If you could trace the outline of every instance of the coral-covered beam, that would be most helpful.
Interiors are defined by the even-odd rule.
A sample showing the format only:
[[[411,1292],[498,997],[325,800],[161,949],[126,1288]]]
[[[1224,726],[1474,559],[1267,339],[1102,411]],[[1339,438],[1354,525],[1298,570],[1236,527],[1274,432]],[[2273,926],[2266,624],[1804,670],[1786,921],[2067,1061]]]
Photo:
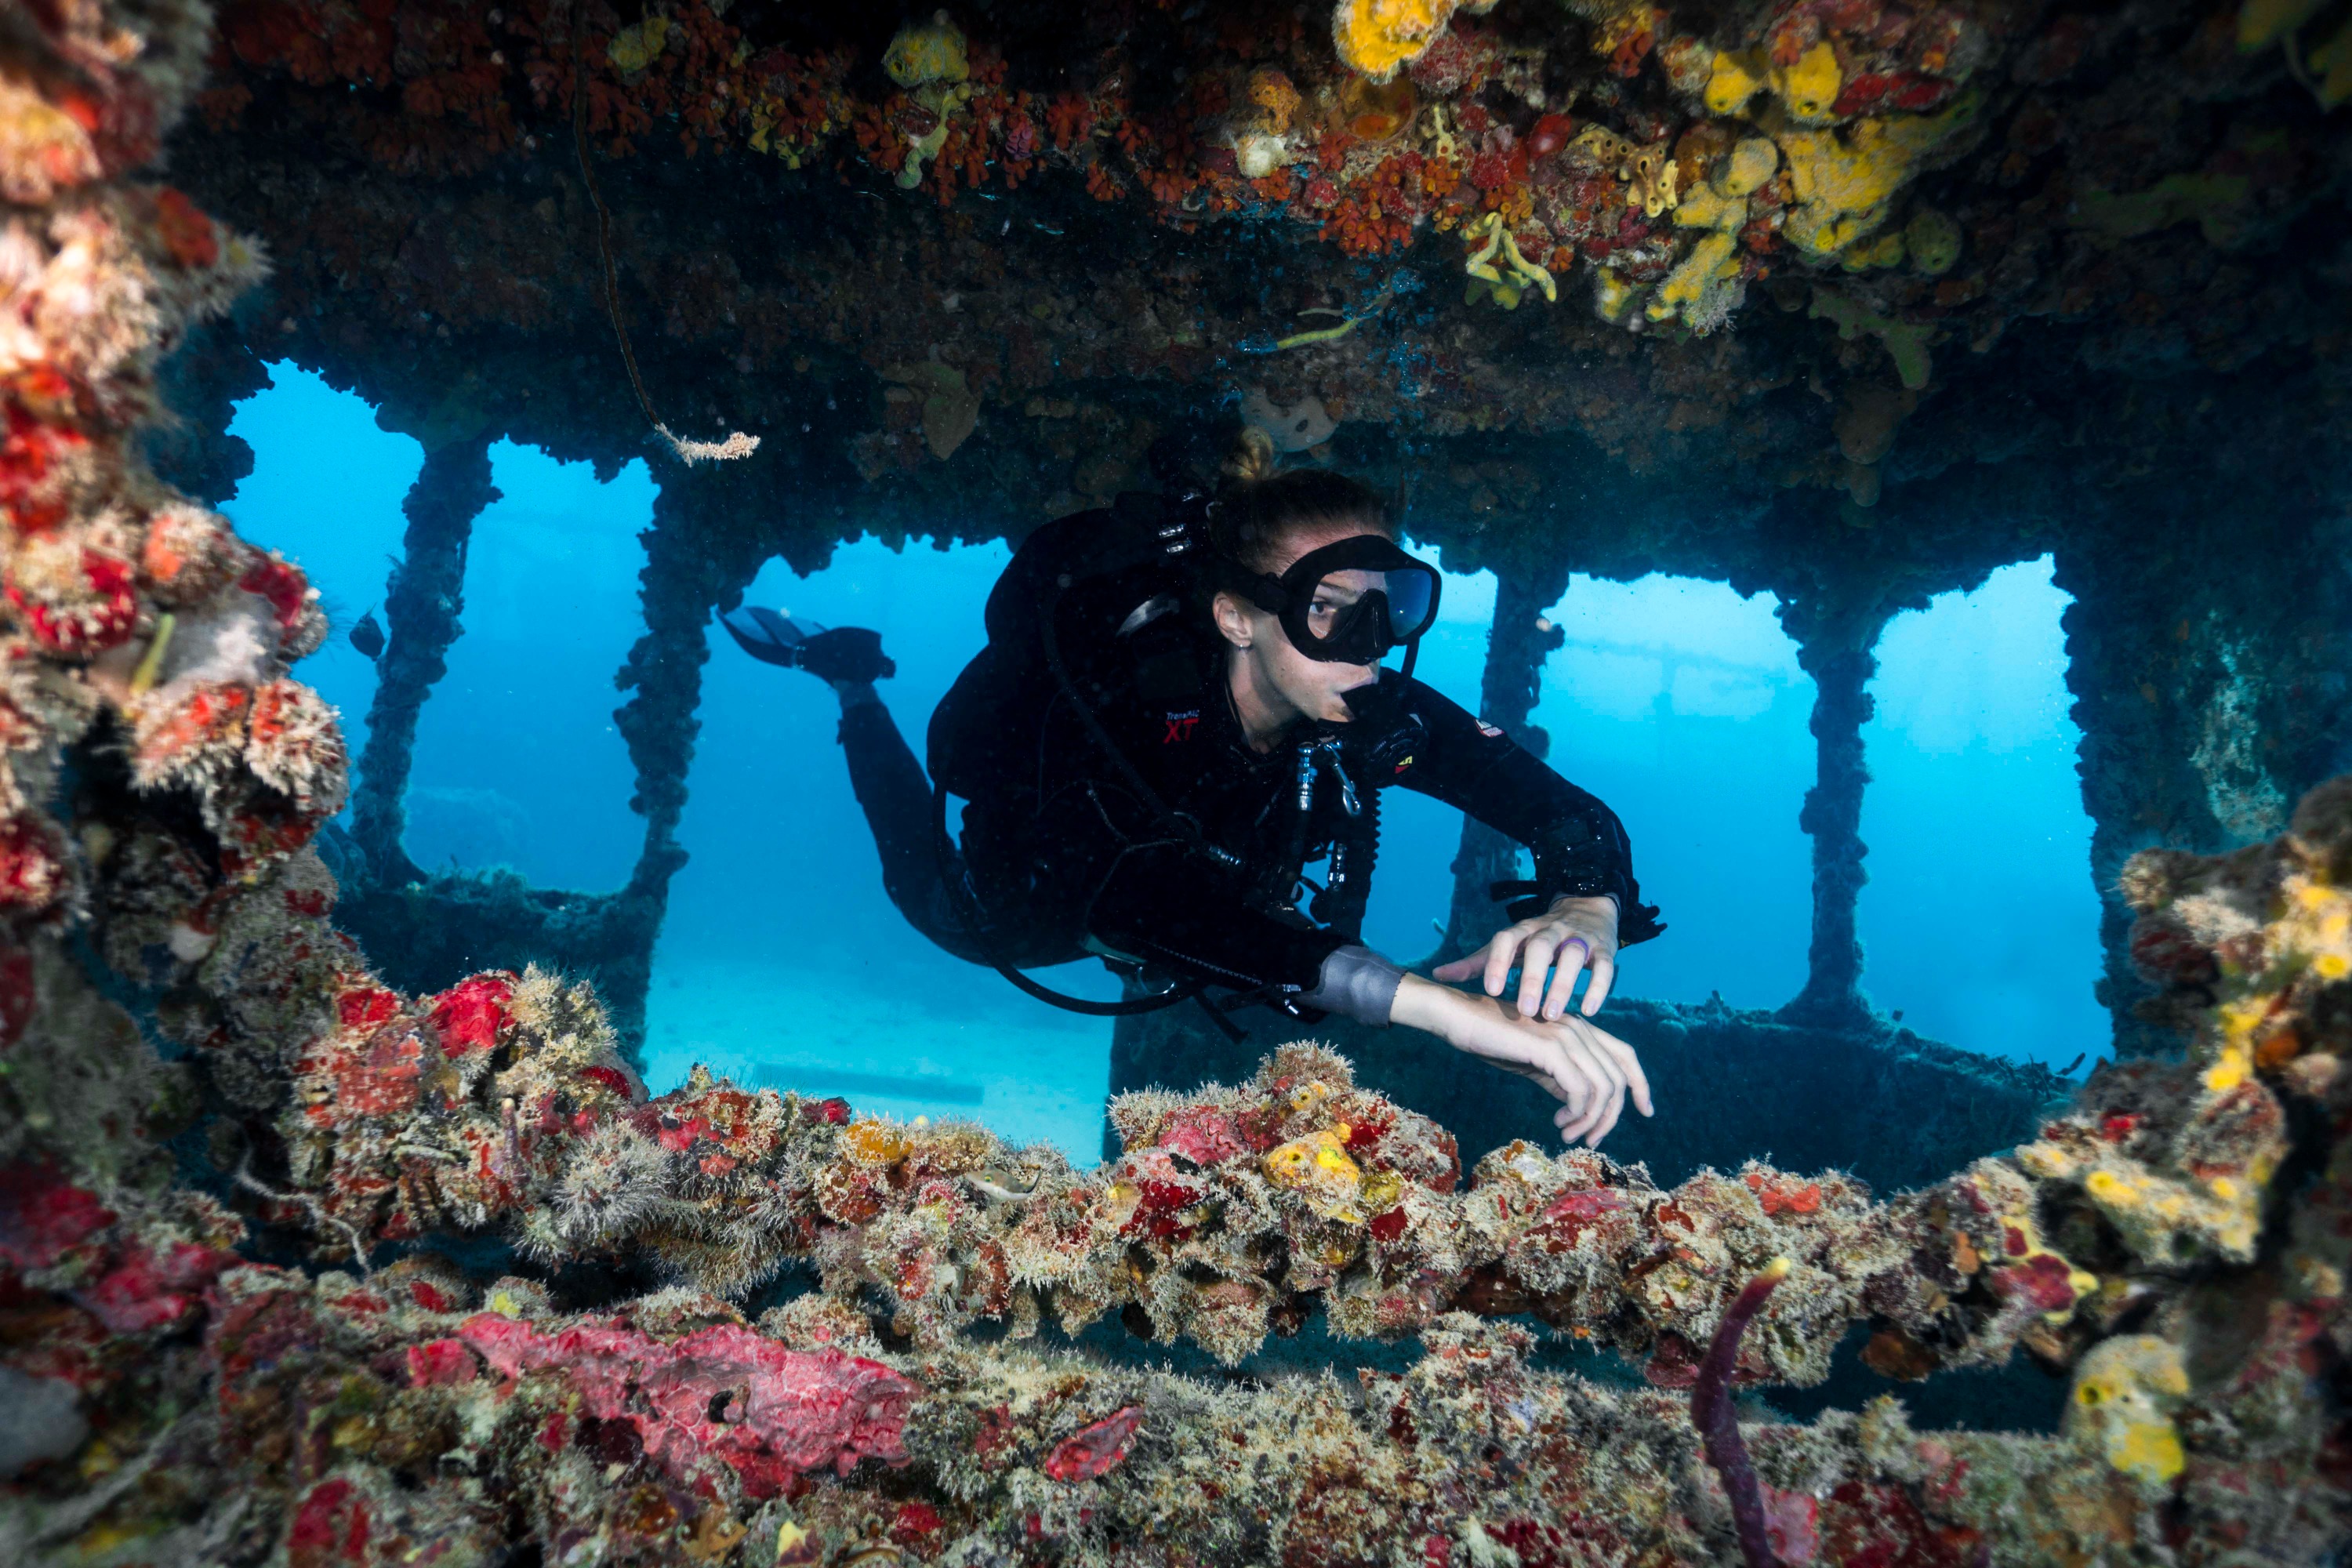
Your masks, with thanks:
[[[767,559],[768,525],[776,506],[776,471],[755,465],[748,478],[738,470],[689,472],[667,479],[654,505],[654,527],[645,533],[645,570],[639,577],[646,627],[613,682],[631,697],[614,717],[637,770],[637,793],[627,804],[645,818],[645,848],[629,885],[657,900],[686,857],[677,845],[677,821],[687,808],[687,768],[694,760],[694,737],[702,729],[693,711],[701,700],[703,668],[710,658],[710,610],[735,603]]]
[[[701,667],[709,657],[706,630],[718,594],[706,588],[703,536],[687,492],[709,482],[689,476],[670,480],[656,498],[653,528],[645,535],[648,559],[640,575],[642,605],[646,626],[629,651],[614,685],[630,695],[614,717],[628,748],[637,778],[630,806],[646,819],[644,844],[631,880],[658,900],[686,856],[675,838],[686,799],[686,779],[697,732]]]
[[[520,1552],[605,1563],[889,1563],[958,1560],[1182,1562],[1220,1568],[1276,1561],[1461,1563],[1642,1561],[1697,1565],[1719,1560],[1681,1402],[1652,1392],[1611,1390],[1533,1366],[1528,1331],[1454,1316],[1431,1326],[1423,1357],[1402,1375],[1367,1372],[1353,1388],[1328,1379],[1281,1378],[1220,1388],[1170,1373],[1015,1346],[929,1356],[894,1354],[830,1301],[806,1296],[749,1324],[723,1303],[683,1290],[646,1295],[610,1313],[562,1314],[534,1282],[509,1276],[477,1285],[422,1256],[362,1279],[239,1264],[220,1277],[194,1318],[131,1342],[199,1415],[173,1424],[173,1403],[138,1399],[130,1380],[67,1361],[87,1311],[41,1286],[28,1291],[48,1330],[38,1388],[69,1391],[108,1419],[105,1451],[144,1487],[81,1483],[54,1462],[0,1493],[0,1540],[30,1562],[29,1542],[125,1531],[147,1549],[213,1543],[194,1561],[346,1564],[494,1561]],[[2055,1505],[2099,1484],[2098,1460],[2029,1437],[1915,1434],[1890,1414],[1864,1428],[1843,1417],[1757,1435],[1807,1453],[1806,1486],[1822,1490],[1820,1564],[1965,1564],[1965,1557],[1889,1551],[1895,1531],[1998,1542],[2011,1563],[2038,1537],[2076,1548],[2151,1510],[2125,1498],[2086,1519]],[[1908,1512],[1836,1500],[1901,1489],[1888,1464],[1934,1481]]]
[[[644,536],[647,555],[639,581],[646,629],[631,648],[614,684],[631,696],[614,716],[637,773],[631,807],[647,819],[644,848],[629,886],[657,902],[685,856],[675,837],[687,800],[687,775],[693,752],[702,667],[709,657],[709,623],[714,607],[734,605],[769,555],[783,459],[763,459],[744,466],[687,471],[666,479],[656,502],[653,525]]]
[[[2013,1160],[1984,1160],[1927,1191],[1877,1204],[1850,1177],[1798,1177],[1755,1163],[1732,1176],[1706,1172],[1667,1191],[1596,1154],[1511,1144],[1480,1160],[1465,1184],[1450,1136],[1353,1081],[1345,1060],[1312,1046],[1286,1047],[1240,1088],[1126,1095],[1112,1109],[1124,1152],[1084,1174],[1044,1147],[1013,1152],[974,1126],[910,1127],[699,1076],[672,1094],[640,1102],[592,1000],[541,975],[490,976],[416,1005],[355,979],[334,1000],[335,1025],[310,1047],[285,1126],[297,1179],[329,1223],[310,1227],[320,1244],[341,1249],[349,1237],[405,1238],[450,1222],[504,1226],[531,1255],[551,1263],[639,1252],[703,1290],[740,1296],[795,1258],[815,1261],[836,1294],[879,1293],[899,1334],[940,1345],[983,1318],[1031,1324],[1050,1310],[1073,1330],[1113,1311],[1236,1361],[1318,1301],[1338,1333],[1386,1339],[1420,1331],[1448,1309],[1535,1313],[1580,1337],[1648,1357],[1654,1381],[1682,1387],[1744,1282],[1769,1258],[1789,1258],[1794,1277],[1740,1375],[1818,1382],[1848,1323],[1880,1324],[1880,1360],[1905,1370],[2004,1360],[2020,1342],[2063,1361],[2067,1326],[2102,1289],[2139,1290],[2137,1259],[2170,1268],[2185,1246],[2240,1262],[2254,1256],[2261,1191],[2284,1151],[2284,1112],[2261,1086],[2190,1065],[2110,1073]],[[2124,1227],[2132,1250],[2090,1270],[2046,1237],[2068,1202]]]
[[[2342,551],[2311,522],[2336,504],[2316,494],[2298,494],[2275,507],[2240,509],[2195,521],[2188,537],[2160,557],[2132,549],[2128,532],[2063,545],[2055,552],[2055,581],[2073,599],[2063,616],[2074,718],[2082,730],[2078,763],[2084,805],[2093,823],[2089,871],[2100,898],[2104,971],[2096,990],[2113,1017],[2117,1054],[2147,1057],[2170,1050],[2175,1031],[2142,1007],[2159,994],[2133,943],[2135,913],[2118,891],[2123,868],[2133,855],[2157,845],[2212,854],[2278,834],[2296,797],[2352,763],[2352,580],[2339,568]],[[2196,574],[2177,569],[2183,558],[2204,563]]]
[[[422,468],[402,506],[407,520],[403,559],[394,567],[383,602],[389,641],[377,661],[378,684],[372,702],[352,807],[353,831],[377,882],[398,888],[420,876],[402,844],[406,787],[419,712],[432,688],[446,671],[446,654],[459,634],[467,546],[475,517],[500,495],[491,481],[487,436],[427,448]]]
[[[336,1560],[313,1546],[363,1537],[394,1550],[488,1554],[490,1542],[652,1559],[756,1540],[776,1561],[819,1562],[891,1541],[903,1556],[1001,1540],[1184,1545],[1196,1561],[1265,1562],[1286,1541],[1346,1547],[1346,1560],[1722,1560],[1690,1413],[1671,1394],[1612,1392],[1528,1365],[1528,1335],[1443,1309],[1534,1310],[1574,1335],[1624,1345],[1650,1337],[1652,1381],[1696,1389],[1696,1412],[1734,1500],[1730,1391],[1740,1382],[1817,1375],[1843,1322],[1876,1319],[1869,1359],[1895,1377],[2023,1344],[2076,1369],[2063,1434],[1916,1433],[1892,1400],[1808,1427],[1757,1423],[1729,1531],[1750,1563],[1969,1564],[2131,1558],[2154,1531],[2191,1560],[2253,1552],[2317,1564],[2341,1549],[2343,1423],[2319,1388],[2341,1373],[2351,1165],[2352,779],[2309,796],[2293,836],[2250,856],[2133,863],[2147,948],[2231,954],[2219,1005],[2188,1011],[2191,1059],[2095,1080],[2074,1110],[2011,1157],[1883,1207],[1832,1176],[1801,1180],[1759,1166],[1665,1194],[1591,1154],[1495,1151],[1465,1189],[1443,1134],[1349,1084],[1327,1053],[1289,1047],[1252,1085],[1193,1096],[1131,1096],[1118,1110],[1125,1155],[1090,1179],[1045,1151],[1013,1153],[978,1129],[856,1118],[838,1102],[748,1093],[703,1077],[650,1103],[611,1062],[593,1002],[543,977],[487,977],[415,1003],[348,985],[288,1124],[299,1152],[293,1190],[264,1197],[257,1213],[312,1231],[364,1224],[365,1166],[399,1173],[373,1189],[390,1216],[436,1195],[462,1224],[503,1205],[527,1253],[660,1263],[688,1281],[605,1309],[560,1310],[542,1282],[468,1277],[428,1248],[363,1279],[244,1263],[228,1214],[92,1173],[151,1135],[121,1117],[0,1164],[0,1284],[18,1324],[3,1355],[18,1375],[47,1380],[104,1418],[110,1447],[192,1484],[142,1489],[127,1506],[147,1531],[234,1532],[233,1499],[272,1509],[302,1562]],[[1346,1333],[1419,1333],[1426,1354],[1403,1374],[1218,1388],[1071,1357],[1042,1356],[956,1331],[976,1315],[1009,1315],[1017,1337],[1048,1290],[1066,1320],[1125,1303],[1162,1333],[1187,1332],[1230,1352],[1265,1332],[1269,1299],[1318,1293]],[[714,1292],[740,1296],[772,1259],[812,1248],[825,1285],[755,1324]],[[84,1482],[62,1470],[18,1488],[35,1529],[72,1521]],[[196,1444],[168,1423],[143,1370],[191,1390],[218,1440]],[[877,1291],[891,1306],[892,1352],[857,1302]],[[16,1060],[72,1047],[29,1035]]]
[[[644,535],[647,561],[639,576],[646,629],[631,648],[614,683],[630,696],[614,716],[636,773],[631,807],[646,818],[642,850],[622,896],[639,940],[603,965],[605,997],[631,1040],[640,1034],[652,952],[666,906],[668,884],[688,856],[677,835],[687,800],[687,778],[700,722],[697,715],[713,607],[736,601],[765,559],[766,523],[777,497],[775,465],[756,463],[667,474],[656,502],[653,526]]]
[[[1868,778],[1862,731],[1875,705],[1866,688],[1877,667],[1874,649],[1886,613],[1840,607],[1826,616],[1801,600],[1783,612],[1799,641],[1799,664],[1815,681],[1815,697],[1810,724],[1817,746],[1817,779],[1806,794],[1798,824],[1812,839],[1812,920],[1807,983],[1780,1014],[1789,1020],[1837,1026],[1865,1026],[1870,1014],[1861,991],[1863,957],[1855,923],[1866,848],[1858,832]]]
[[[1569,573],[1564,565],[1497,570],[1496,600],[1480,689],[1480,716],[1541,757],[1549,750],[1549,736],[1530,720],[1539,700],[1542,670],[1548,656],[1563,644],[1565,634],[1543,617],[1566,590]],[[1444,936],[1433,959],[1444,962],[1483,944],[1497,924],[1497,905],[1488,890],[1491,883],[1517,879],[1518,849],[1515,843],[1481,823],[1466,817],[1453,864],[1454,889]]]
[[[2111,549],[2156,571],[2207,552],[2168,544],[2187,514],[2277,515],[2342,539],[2320,465],[2271,463],[2266,454],[2347,445],[2332,371],[2331,180],[2352,115],[2314,116],[2276,39],[2257,55],[2175,45],[2198,25],[2184,0],[2147,16],[1937,7],[1958,33],[1879,6],[1683,10],[1601,56],[1587,20],[1545,0],[1454,16],[1385,85],[1346,72],[1311,17],[1303,32],[1223,0],[1199,16],[1049,0],[999,17],[963,14],[965,78],[898,82],[874,67],[885,37],[845,13],[672,5],[658,40],[569,6],[586,36],[512,5],[501,23],[394,5],[396,47],[319,0],[232,6],[215,118],[182,137],[174,163],[213,205],[268,237],[279,260],[268,309],[249,312],[253,344],[426,408],[495,365],[497,417],[513,438],[625,460],[645,433],[619,364],[575,351],[610,333],[591,212],[565,129],[582,48],[598,142],[631,138],[638,153],[599,163],[636,352],[657,407],[768,433],[762,465],[792,437],[856,503],[793,509],[803,549],[862,529],[1017,538],[1051,507],[1106,497],[1152,437],[1259,384],[1356,472],[1408,459],[1429,484],[1427,543],[1566,549],[1591,570],[1773,580],[1786,563],[1879,549],[1941,570],[1998,538],[2021,560],[2115,519]],[[1833,67],[1850,88],[1818,119],[1793,119],[1787,92]],[[1833,261],[1789,238],[1790,199],[1824,217]],[[1505,233],[1558,300],[1495,250]],[[1913,120],[1951,137],[1915,160]],[[1956,78],[1895,61],[1916,42]],[[1404,246],[1369,268],[1343,247]]]
[[[1179,230],[1272,216],[1350,257],[1399,251],[1431,231],[1450,236],[1444,267],[1502,310],[1531,296],[1633,330],[1715,333],[1742,316],[1752,285],[1811,274],[1845,338],[1875,337],[1908,387],[1927,384],[1934,340],[1949,322],[1963,342],[2035,313],[2042,251],[2068,230],[2163,266],[2158,234],[2192,226],[2222,252],[2276,237],[2327,187],[2314,172],[2332,156],[2305,89],[2284,87],[2260,111],[2295,149],[2256,158],[2260,140],[2189,134],[2119,143],[2087,102],[2107,89],[2160,113],[2282,82],[2295,27],[2262,31],[2256,68],[2228,47],[2184,54],[2156,40],[2195,26],[2193,6],[2168,5],[2142,26],[2074,14],[2048,18],[1973,0],[1914,8],[1784,0],[1752,9],[1706,3],[1675,11],[1590,0],[1572,8],[1340,0],[1325,17],[1267,20],[1244,0],[1180,13],[1033,5],[1020,16],[913,18],[886,47],[859,18],[780,18],[706,0],[686,0],[646,19],[526,0],[485,13],[436,0],[384,0],[363,19],[322,0],[245,0],[225,16],[224,73],[206,107],[225,125],[274,116],[375,164],[431,175],[474,172],[537,149],[575,119],[616,156],[651,139],[772,159],[793,172],[845,171],[894,199],[954,204],[969,189],[1018,201],[1043,183]],[[2069,311],[2124,315],[2132,279],[2104,280],[2084,260]],[[2046,173],[2084,194],[2061,220],[2026,212]],[[1935,177],[1972,158],[1993,179]],[[2319,97],[2341,99],[2340,71]]]

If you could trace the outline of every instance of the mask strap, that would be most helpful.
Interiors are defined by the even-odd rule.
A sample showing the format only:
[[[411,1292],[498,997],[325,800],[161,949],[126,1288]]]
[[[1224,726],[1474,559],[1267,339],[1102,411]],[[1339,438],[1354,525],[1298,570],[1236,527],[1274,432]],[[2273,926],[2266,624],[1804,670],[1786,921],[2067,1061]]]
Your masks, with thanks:
[[[1223,559],[1225,581],[1220,585],[1268,614],[1282,615],[1296,596],[1282,579],[1269,574],[1253,572],[1242,563],[1228,557]]]

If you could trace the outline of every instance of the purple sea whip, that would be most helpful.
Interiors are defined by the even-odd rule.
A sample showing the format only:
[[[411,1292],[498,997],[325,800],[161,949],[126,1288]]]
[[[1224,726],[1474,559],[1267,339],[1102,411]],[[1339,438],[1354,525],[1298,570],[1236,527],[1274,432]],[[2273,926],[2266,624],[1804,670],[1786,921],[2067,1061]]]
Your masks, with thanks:
[[[1738,1429],[1730,1386],[1743,1331],[1791,1268],[1786,1256],[1773,1258],[1743,1288],[1726,1312],[1699,1365],[1691,1398],[1692,1418],[1700,1432],[1706,1458],[1718,1473],[1730,1504],[1740,1548],[1748,1568],[1780,1568],[1769,1542],[1761,1489]]]

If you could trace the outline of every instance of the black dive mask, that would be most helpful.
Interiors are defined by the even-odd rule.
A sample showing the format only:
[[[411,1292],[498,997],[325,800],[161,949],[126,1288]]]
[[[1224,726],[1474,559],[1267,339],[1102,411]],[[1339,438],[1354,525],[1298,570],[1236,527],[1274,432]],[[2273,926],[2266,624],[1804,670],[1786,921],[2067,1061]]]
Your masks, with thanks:
[[[1378,534],[1360,534],[1307,552],[1278,577],[1252,572],[1235,563],[1226,562],[1223,585],[1278,618],[1290,642],[1301,654],[1319,661],[1374,666],[1395,646],[1406,646],[1408,671],[1418,650],[1418,640],[1433,621],[1440,596],[1440,574]]]

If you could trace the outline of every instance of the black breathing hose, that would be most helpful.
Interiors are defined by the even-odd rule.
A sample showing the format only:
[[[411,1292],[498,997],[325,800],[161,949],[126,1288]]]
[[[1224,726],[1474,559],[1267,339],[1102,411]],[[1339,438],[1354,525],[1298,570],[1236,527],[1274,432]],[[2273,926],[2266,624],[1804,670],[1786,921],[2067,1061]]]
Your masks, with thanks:
[[[1062,1009],[1085,1016],[1115,1017],[1142,1015],[1171,1007],[1192,998],[1202,988],[1197,982],[1182,981],[1167,992],[1113,1002],[1101,1002],[1061,994],[1034,981],[1005,961],[994,943],[975,891],[965,882],[961,857],[956,850],[947,825],[947,791],[944,785],[933,784],[936,846],[940,877],[969,931],[989,966],[1026,994]]]

